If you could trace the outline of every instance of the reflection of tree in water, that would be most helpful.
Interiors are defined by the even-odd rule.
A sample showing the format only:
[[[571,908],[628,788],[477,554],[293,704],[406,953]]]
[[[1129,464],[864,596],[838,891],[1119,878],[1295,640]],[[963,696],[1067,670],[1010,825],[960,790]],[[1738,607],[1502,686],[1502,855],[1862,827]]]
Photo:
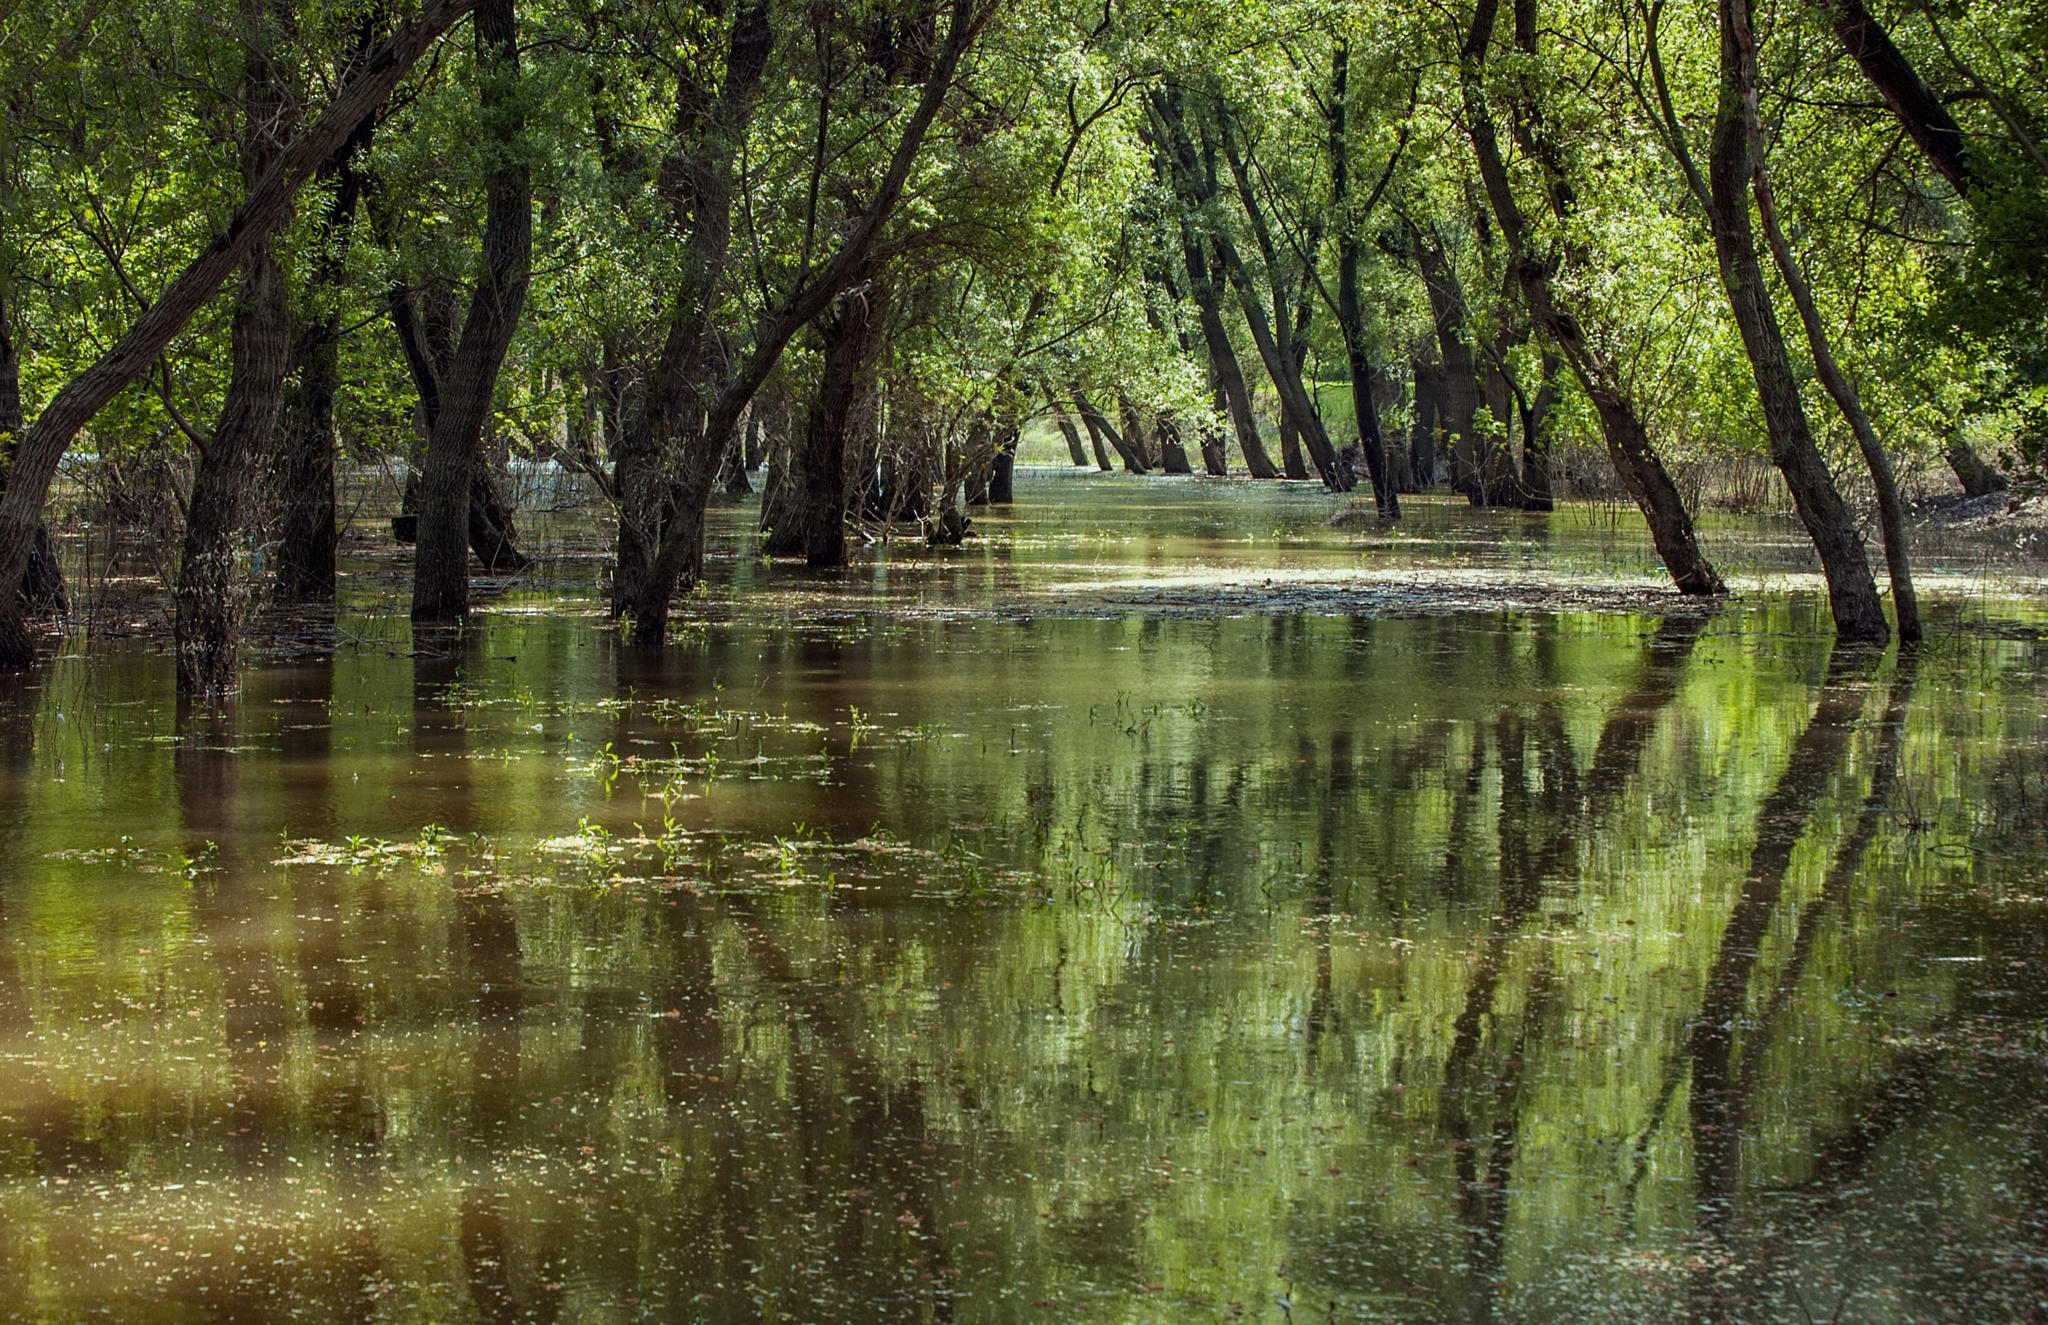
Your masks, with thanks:
[[[1538,914],[1551,886],[1567,877],[1579,860],[1580,845],[1607,816],[1638,773],[1641,753],[1661,712],[1673,701],[1704,620],[1668,619],[1650,640],[1638,684],[1609,713],[1595,746],[1592,766],[1582,778],[1557,703],[1539,703],[1532,719],[1505,713],[1496,720],[1494,742],[1499,758],[1500,798],[1496,819],[1498,874],[1494,915],[1480,944],[1446,1058],[1439,1112],[1455,1153],[1459,1221],[1467,1242],[1468,1275],[1462,1292],[1472,1319],[1492,1320],[1503,1278],[1509,1187],[1523,1129],[1526,1064],[1545,1036],[1555,994],[1554,946],[1541,943],[1523,985],[1519,1011],[1507,1027],[1493,1021],[1516,940],[1531,917]],[[1555,671],[1550,647],[1537,653]]]
[[[40,691],[22,674],[0,674],[0,863],[0,911],[0,1049],[10,1061],[0,1077],[0,1122],[28,1139],[37,1171],[46,1177],[70,1179],[106,1166],[110,1162],[100,1140],[88,1134],[81,1106],[54,1089],[40,1065],[35,1018],[28,991],[24,987],[9,924],[10,900],[27,872],[8,866],[25,860],[23,833],[28,816],[24,792],[34,753],[35,719]],[[0,1258],[0,1267],[12,1267],[12,1256]]]
[[[1340,1234],[1353,1265],[1336,1273],[1324,1257],[1316,1281],[1330,1291],[1375,1294],[1395,1286],[1425,1295],[1439,1314],[1494,1320],[1504,1276],[1510,1192],[1531,1098],[1528,1064],[1548,1035],[1558,1002],[1552,944],[1540,943],[1516,981],[1514,960],[1524,929],[1580,864],[1582,844],[1591,840],[1638,777],[1641,757],[1660,716],[1676,698],[1704,619],[1665,620],[1648,642],[1636,684],[1607,714],[1586,772],[1581,774],[1561,709],[1553,702],[1536,703],[1531,711],[1501,713],[1488,728],[1475,728],[1456,777],[1441,885],[1445,898],[1476,897],[1483,881],[1474,865],[1487,857],[1478,840],[1489,770],[1497,771],[1500,798],[1493,817],[1494,871],[1490,919],[1468,964],[1464,995],[1452,1024],[1438,1097],[1438,1125],[1454,1153],[1456,1216],[1465,1244],[1461,1271],[1440,1270],[1440,1250],[1416,1243],[1418,1231],[1367,1222]],[[1425,747],[1448,759],[1456,746],[1448,724],[1432,724],[1401,755],[1402,764],[1418,772]],[[1539,638],[1535,653],[1538,669],[1553,683],[1558,665],[1551,638]],[[1328,907],[1319,889],[1310,902],[1319,927]],[[1327,1243],[1326,1235],[1300,1230],[1297,1244]],[[1321,964],[1310,1022],[1320,1017]],[[1556,693],[1538,681],[1538,693]]]

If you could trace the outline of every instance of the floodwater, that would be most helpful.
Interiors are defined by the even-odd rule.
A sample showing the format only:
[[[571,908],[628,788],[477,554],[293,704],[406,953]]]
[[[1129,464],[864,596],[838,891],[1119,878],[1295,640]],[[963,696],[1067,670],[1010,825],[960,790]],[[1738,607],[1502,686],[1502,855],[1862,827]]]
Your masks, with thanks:
[[[1996,539],[1929,541],[1923,587],[1935,637],[1914,655],[1831,650],[1810,570],[1783,525],[1723,521],[1707,530],[1739,597],[1710,613],[1662,595],[1637,524],[1600,509],[1529,518],[1419,502],[1394,536],[1305,487],[1027,475],[1019,504],[961,550],[888,549],[824,579],[739,556],[748,509],[725,514],[710,592],[658,660],[624,650],[597,607],[601,567],[575,555],[495,592],[464,639],[412,639],[401,616],[403,562],[386,545],[353,543],[340,621],[278,631],[225,715],[179,714],[162,644],[107,640],[0,696],[0,1319],[1083,1321],[2042,1319],[2048,1298],[2048,669],[2039,567]]]

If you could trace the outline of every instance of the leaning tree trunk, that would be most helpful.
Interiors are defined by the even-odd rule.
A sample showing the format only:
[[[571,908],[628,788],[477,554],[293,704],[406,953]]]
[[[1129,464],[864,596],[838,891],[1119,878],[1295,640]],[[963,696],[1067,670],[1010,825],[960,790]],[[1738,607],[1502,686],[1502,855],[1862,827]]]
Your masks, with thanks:
[[[1090,461],[1077,427],[1072,418],[1061,405],[1048,384],[1041,379],[1040,389],[1046,400],[1049,411],[1069,450],[1071,463],[1077,467],[1086,467]]]
[[[779,359],[790,338],[854,285],[853,274],[869,262],[896,210],[931,127],[952,89],[960,62],[995,9],[974,0],[950,0],[948,33],[931,62],[916,105],[904,122],[885,171],[866,199],[866,211],[814,277],[757,320],[753,344],[710,398],[701,433],[687,440],[676,472],[674,513],[662,529],[660,545],[634,597],[631,644],[650,649],[664,644],[670,602],[677,590],[694,586],[704,564],[703,514],[726,441]],[[765,59],[768,33],[763,12],[761,57]],[[729,219],[729,198],[715,210]]]
[[[1876,497],[1898,632],[1903,642],[1919,641],[1922,632],[1907,543],[1904,506],[1891,464],[1854,387],[1833,356],[1830,342],[1813,296],[1783,234],[1767,164],[1754,82],[1743,86],[1743,110],[1753,161],[1752,188],[1769,248],[1805,331],[1818,376],[1850,427],[1866,464]],[[1753,77],[1755,53],[1753,48],[1745,52],[1744,71]],[[1740,40],[1749,37],[1745,28],[1737,32]]]
[[[1715,247],[1726,294],[1749,358],[1764,414],[1773,461],[1783,474],[1821,562],[1837,633],[1844,640],[1882,642],[1890,633],[1855,522],[1815,444],[1757,255],[1749,211],[1752,162],[1742,92],[1752,81],[1749,0],[1720,0],[1720,87],[1709,175]]]
[[[1867,10],[1861,0],[1822,0],[1820,7],[1828,17],[1839,40],[1873,86],[1877,88],[1909,136],[1921,149],[1930,164],[1961,195],[1968,195],[1976,181],[1962,131],[1941,100],[1923,82],[1910,62],[1897,48],[1882,25]]]
[[[1222,318],[1221,297],[1208,245],[1198,233],[1189,209],[1178,219],[1183,258],[1212,380],[1227,406],[1227,414],[1252,477],[1272,480],[1280,474],[1265,450],[1253,409],[1249,385]],[[1154,173],[1160,184],[1197,208],[1215,193],[1214,186],[1197,175],[1191,147],[1181,126],[1177,92],[1165,91],[1153,98],[1152,110],[1156,121]]]
[[[1105,473],[1113,472],[1114,468],[1100,425],[1101,419],[1099,414],[1093,414],[1077,408],[1077,412],[1088,434],[1098,472]]]
[[[1558,304],[1551,277],[1558,266],[1583,261],[1583,254],[1568,243],[1556,259],[1532,251],[1526,221],[1516,201],[1481,88],[1479,71],[1492,37],[1498,0],[1479,0],[1460,58],[1467,128],[1490,205],[1509,241],[1523,294],[1533,317],[1562,353],[1596,410],[1611,463],[1645,518],[1653,543],[1679,591],[1689,595],[1713,596],[1726,593],[1724,582],[1698,546],[1693,523],[1676,485],[1650,441],[1619,364],[1585,336],[1578,318]],[[1542,168],[1550,210],[1563,223],[1573,214],[1574,193],[1554,151],[1536,137],[1533,107],[1517,107],[1528,126],[1530,154]],[[1525,56],[1535,57],[1536,24],[1533,0],[1517,0],[1517,41]]]
[[[411,617],[416,622],[457,622],[468,613],[470,507],[480,443],[498,376],[524,303],[529,280],[532,230],[530,173],[518,141],[524,127],[514,0],[481,0],[476,12],[481,113],[491,163],[486,183],[486,222],[476,283],[451,368],[442,384],[440,407],[429,436],[421,476],[421,496]]]
[[[235,688],[241,608],[235,585],[244,496],[270,446],[291,348],[290,315],[282,278],[267,239],[253,245],[244,261],[231,324],[231,372],[219,419],[200,449],[191,491],[175,598],[174,634],[177,693],[216,704]],[[295,15],[277,0],[242,0],[239,15],[244,48],[242,175],[252,187],[271,166],[292,126],[291,98],[272,55],[277,43],[290,40]]]
[[[34,647],[25,629],[20,593],[52,479],[73,437],[116,395],[144,372],[251,251],[287,219],[296,190],[362,120],[376,108],[447,27],[469,11],[473,0],[431,0],[415,18],[398,26],[362,66],[359,76],[344,78],[328,107],[308,130],[294,139],[245,198],[224,229],[212,238],[118,341],[58,391],[23,435],[8,464],[0,504],[0,668],[20,670],[34,664]]]
[[[1127,472],[1140,475],[1148,473],[1148,467],[1129,441],[1076,385],[1073,394],[1077,410],[1090,432],[1099,439],[1106,438],[1121,460]],[[1105,462],[1101,468],[1107,470],[1111,467]]]

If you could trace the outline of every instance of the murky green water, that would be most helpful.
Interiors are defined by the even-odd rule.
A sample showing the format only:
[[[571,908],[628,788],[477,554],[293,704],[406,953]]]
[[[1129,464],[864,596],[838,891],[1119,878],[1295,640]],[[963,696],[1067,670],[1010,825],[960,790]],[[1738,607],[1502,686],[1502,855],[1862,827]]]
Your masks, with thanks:
[[[727,558],[706,616],[658,661],[622,650],[586,596],[601,570],[576,558],[502,596],[465,641],[411,650],[391,556],[365,546],[331,653],[277,643],[229,716],[179,715],[167,656],[138,642],[58,662],[0,706],[0,1316],[27,1318],[874,1320],[2007,1319],[2048,1312],[2048,674],[2037,568],[1983,543],[1931,547],[1926,581],[1939,636],[1916,658],[1830,653],[1804,563],[1781,528],[1713,531],[1743,597],[1711,616],[1626,611],[1655,580],[1635,525],[1590,511],[1540,520],[1420,504],[1399,535],[1329,525],[1330,499],[1299,489],[1042,478],[959,553],[896,552],[833,579]]]

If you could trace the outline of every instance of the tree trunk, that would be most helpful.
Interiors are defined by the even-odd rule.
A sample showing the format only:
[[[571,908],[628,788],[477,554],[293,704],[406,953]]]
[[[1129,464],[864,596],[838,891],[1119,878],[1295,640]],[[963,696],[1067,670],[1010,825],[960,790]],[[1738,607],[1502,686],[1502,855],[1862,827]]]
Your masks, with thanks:
[[[1086,467],[1090,462],[1078,429],[1070,416],[1062,407],[1048,384],[1041,379],[1040,388],[1047,402],[1052,418],[1067,444],[1072,464],[1077,467]]]
[[[1437,479],[1436,439],[1443,397],[1441,369],[1423,357],[1419,343],[1411,357],[1412,401],[1409,442],[1412,476],[1416,491],[1425,491],[1435,486]]]
[[[1014,503],[1014,466],[1020,431],[1016,423],[1008,422],[997,429],[986,497],[990,505],[1008,505]]]
[[[1304,380],[1306,322],[1313,305],[1304,298],[1297,306],[1301,335],[1285,319],[1286,303],[1280,281],[1278,255],[1252,185],[1249,172],[1230,130],[1228,113],[1218,103],[1217,124],[1224,153],[1238,187],[1240,201],[1264,257],[1275,315],[1271,323],[1244,261],[1227,235],[1218,231],[1212,242],[1221,264],[1237,291],[1247,325],[1281,402],[1283,449],[1287,442],[1286,426],[1291,423],[1323,483],[1333,491],[1348,492],[1357,482],[1348,462],[1335,452]],[[1308,477],[1297,454],[1289,464],[1289,477]],[[1207,121],[1197,121],[1202,127],[1205,157],[1208,153]],[[1213,195],[1212,182],[1205,187]]]
[[[1118,400],[1122,424],[1121,434],[1140,464],[1148,470],[1159,467],[1159,457],[1152,438],[1147,434],[1144,414],[1127,394],[1119,391]]]
[[[1721,578],[1698,547],[1692,520],[1674,481],[1651,444],[1626,385],[1624,372],[1603,350],[1587,342],[1577,319],[1557,304],[1551,280],[1554,262],[1529,250],[1528,227],[1515,199],[1480,86],[1480,72],[1497,14],[1497,0],[1479,0],[1460,58],[1468,130],[1489,204],[1508,239],[1517,276],[1532,316],[1564,356],[1595,408],[1611,462],[1643,514],[1659,554],[1679,591],[1689,595],[1713,596],[1727,592]],[[1572,215],[1574,194],[1547,145],[1536,140],[1533,108],[1523,107],[1533,157],[1543,169],[1549,207],[1561,223]],[[1517,0],[1517,35],[1525,56],[1533,57],[1537,29],[1532,0]],[[1581,256],[1568,244],[1558,262],[1573,263]]]
[[[26,571],[19,591],[24,613],[31,618],[43,618],[68,612],[68,595],[47,524],[39,523]],[[0,300],[0,480],[12,458],[12,452],[23,432],[24,420],[20,394],[18,352],[8,323],[5,302]]]
[[[1300,433],[1283,403],[1277,421],[1277,431],[1283,477],[1289,480],[1306,480],[1310,477],[1300,440]]]
[[[471,9],[473,0],[431,0],[415,19],[397,27],[362,66],[358,77],[345,77],[333,101],[311,127],[293,141],[245,198],[233,217],[109,350],[60,389],[25,433],[13,455],[0,500],[0,669],[23,669],[34,663],[34,648],[24,626],[20,593],[51,481],[71,440],[112,398],[154,364],[165,348],[257,244],[265,240],[287,218],[297,188],[381,102],[446,28]]]
[[[477,279],[451,368],[441,384],[441,400],[424,456],[411,618],[418,623],[460,622],[468,611],[471,494],[479,464],[479,447],[500,370],[524,304],[529,281],[532,232],[531,180],[518,140],[524,128],[514,0],[480,0],[474,21],[478,45],[481,123],[489,139],[490,167],[486,183],[486,220]]]
[[[786,480],[778,490],[776,521],[763,548],[772,555],[802,555],[813,568],[845,564],[847,440],[854,428],[881,345],[886,313],[886,289],[863,272],[864,294],[848,295],[816,322],[822,350],[822,370],[818,392],[809,411],[802,444],[794,449]]]
[[[1212,380],[1227,405],[1227,414],[1251,476],[1271,480],[1280,476],[1263,445],[1244,374],[1222,318],[1221,301],[1208,248],[1196,231],[1192,216],[1184,211],[1179,224],[1183,257]],[[1182,132],[1174,131],[1169,114],[1178,117],[1177,93],[1165,92],[1155,99],[1152,112],[1159,123],[1154,135],[1154,174],[1161,184],[1187,199],[1192,188],[1198,195],[1205,186],[1192,176],[1192,160],[1183,159],[1183,153],[1191,151]],[[1213,185],[1206,190],[1213,197]]]
[[[1867,10],[1861,0],[1823,0],[1821,5],[1842,45],[1879,92],[1935,170],[1961,195],[1968,195],[1976,181],[1960,127],[1937,96],[1922,82],[1913,66],[1897,48],[1882,25]]]
[[[1076,408],[1088,433],[1098,471],[1104,473],[1113,472],[1114,466],[1110,458],[1100,426],[1100,415]]]
[[[1743,91],[1751,82],[1748,0],[1720,0],[1720,89],[1709,173],[1715,247],[1726,293],[1748,355],[1763,408],[1773,460],[1783,474],[1821,561],[1838,636],[1846,640],[1882,642],[1890,633],[1855,523],[1815,445],[1757,256],[1749,211],[1752,165]]]
[[[1820,380],[1849,425],[1869,472],[1876,498],[1898,633],[1903,641],[1914,642],[1923,637],[1911,570],[1903,504],[1891,464],[1850,380],[1837,363],[1811,291],[1785,239],[1779,220],[1767,162],[1754,82],[1743,87],[1743,112],[1754,158],[1751,185],[1768,245],[1802,323]],[[1751,47],[1741,65],[1746,76],[1753,78],[1755,53]],[[1738,29],[1738,39],[1748,39],[1747,29]]]
[[[335,595],[338,540],[335,470],[336,440],[333,413],[339,386],[340,317],[336,305],[346,278],[348,245],[366,180],[358,159],[371,143],[376,118],[366,115],[322,170],[321,177],[333,179],[334,191],[317,224],[306,305],[292,349],[273,472],[280,518],[276,559],[276,592],[287,601],[332,601]],[[374,31],[367,16],[359,22],[349,67],[360,65],[374,43]]]
[[[1357,233],[1364,217],[1350,215],[1351,199],[1347,121],[1348,45],[1340,40],[1334,44],[1332,58],[1332,87],[1329,114],[1329,149],[1332,171],[1332,210],[1337,216],[1339,273],[1338,322],[1344,344],[1358,433],[1378,513],[1387,519],[1400,516],[1397,488],[1389,471],[1372,384],[1373,372],[1367,348],[1360,293],[1362,249]]]
[[[1450,468],[1450,487],[1476,505],[1484,503],[1477,465],[1481,446],[1477,418],[1481,402],[1476,356],[1466,336],[1463,291],[1439,239],[1410,221],[1410,239],[1431,307],[1441,363],[1432,370],[1438,436]]]
[[[290,318],[283,281],[267,239],[253,245],[244,261],[231,326],[231,373],[219,419],[197,457],[176,588],[174,634],[178,693],[213,705],[235,689],[241,609],[235,584],[244,495],[270,447],[291,347]],[[291,97],[271,52],[295,36],[295,15],[275,0],[241,0],[239,15],[244,59],[241,171],[250,187],[270,168],[292,127]]]
[[[729,443],[721,464],[720,487],[726,496],[732,498],[743,497],[751,493],[746,456],[748,438],[759,432],[754,410],[750,405],[743,431],[735,434]]]
[[[1983,460],[1967,442],[1959,438],[1950,443],[1945,452],[1946,460],[1962,486],[1966,496],[1973,499],[2009,489],[2009,482],[2005,475]]]
[[[1554,494],[1550,469],[1551,441],[1548,427],[1555,402],[1557,374],[1561,366],[1559,354],[1547,348],[1542,357],[1543,378],[1535,400],[1522,408],[1523,448],[1519,482],[1521,507],[1526,510],[1547,512],[1554,508]]]
[[[1177,422],[1168,414],[1162,411],[1154,415],[1154,430],[1159,442],[1159,460],[1162,473],[1185,475],[1192,473],[1192,467],[1188,458]]]
[[[677,589],[693,586],[703,564],[703,511],[727,438],[781,356],[787,341],[854,284],[853,274],[867,264],[896,209],[929,130],[951,90],[961,60],[994,10],[969,0],[951,0],[947,37],[930,64],[916,105],[901,130],[887,168],[868,196],[864,213],[813,278],[757,321],[752,349],[739,359],[704,410],[702,430],[684,438],[674,486],[674,510],[661,529],[659,546],[633,596],[635,620],[631,641],[637,647],[657,647],[664,642],[669,600]],[[721,230],[729,226],[732,161],[727,157],[715,207],[699,190],[697,234],[703,232],[702,217],[713,216]],[[770,40],[764,7],[749,22],[758,26],[758,48],[748,39],[756,81]],[[714,310],[715,281],[710,281],[683,334],[706,327]],[[737,59],[742,45],[736,35],[742,19],[756,9],[752,5],[735,16],[736,38],[729,59]],[[699,282],[716,273],[715,268],[691,264]],[[670,378],[666,395],[671,409],[681,384]]]
[[[1127,473],[1143,475],[1148,472],[1148,468],[1130,443],[1076,385],[1073,393],[1077,411],[1092,434],[1099,439],[1106,438],[1121,460]],[[1102,467],[1106,472],[1110,467],[1105,461]]]

